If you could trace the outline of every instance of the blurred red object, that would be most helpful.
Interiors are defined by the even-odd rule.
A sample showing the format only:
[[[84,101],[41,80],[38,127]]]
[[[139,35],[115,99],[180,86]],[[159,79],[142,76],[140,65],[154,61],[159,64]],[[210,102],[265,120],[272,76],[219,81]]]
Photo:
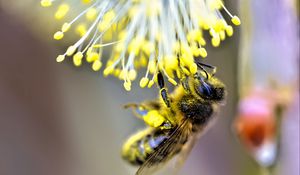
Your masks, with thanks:
[[[242,99],[239,104],[238,115],[234,123],[234,128],[241,142],[245,147],[252,157],[262,166],[267,167],[272,165],[275,163],[277,155],[277,128],[278,130],[277,122],[278,124],[277,117],[278,115],[277,110],[278,104],[278,99],[275,92],[268,90],[269,91],[256,89],[254,90]]]

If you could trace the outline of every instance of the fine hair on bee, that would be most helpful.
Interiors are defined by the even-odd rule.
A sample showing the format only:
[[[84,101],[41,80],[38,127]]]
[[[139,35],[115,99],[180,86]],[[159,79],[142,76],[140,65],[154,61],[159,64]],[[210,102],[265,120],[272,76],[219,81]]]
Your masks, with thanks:
[[[226,96],[225,85],[213,75],[216,73],[216,67],[202,63],[197,63],[198,71],[193,75],[183,75],[180,80],[181,84],[176,87],[170,95],[165,86],[163,76],[159,71],[157,75],[157,83],[160,90],[160,94],[158,99],[151,101],[146,101],[139,104],[128,104],[124,108],[131,108],[135,116],[144,121],[147,126],[145,129],[138,132],[132,136],[124,143],[122,151],[122,157],[133,165],[141,165],[136,174],[139,175],[152,174],[171,159],[177,155],[180,162],[184,162],[188,154],[199,136],[207,129],[215,115],[214,114]],[[206,71],[210,69],[213,71]]]

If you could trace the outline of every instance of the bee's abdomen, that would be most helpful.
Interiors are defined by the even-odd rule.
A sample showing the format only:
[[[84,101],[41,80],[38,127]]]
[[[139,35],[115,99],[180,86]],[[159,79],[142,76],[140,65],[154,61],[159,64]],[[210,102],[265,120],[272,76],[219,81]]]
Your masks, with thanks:
[[[167,131],[155,130],[151,130],[153,131],[146,134],[142,132],[137,133],[129,138],[125,144],[124,143],[122,155],[124,159],[135,165],[140,165],[144,163],[147,159],[156,149],[162,143],[169,138],[169,132]]]

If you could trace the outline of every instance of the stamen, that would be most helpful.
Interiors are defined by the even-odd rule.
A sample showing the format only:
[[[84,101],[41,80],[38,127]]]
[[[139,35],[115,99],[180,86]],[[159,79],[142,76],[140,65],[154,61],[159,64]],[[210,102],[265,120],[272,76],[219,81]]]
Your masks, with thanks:
[[[75,43],[69,46],[67,50],[56,58],[57,63],[65,60],[66,56],[71,57],[75,66],[80,66],[85,61],[90,64],[93,71],[99,71],[104,63],[105,64],[103,72],[104,76],[113,75],[124,81],[124,88],[129,91],[131,88],[131,84],[138,76],[141,68],[145,68],[144,76],[139,81],[140,88],[152,87],[156,80],[156,76],[157,72],[162,72],[168,81],[175,86],[178,84],[177,79],[185,75],[195,74],[197,71],[197,66],[195,62],[195,58],[200,57],[205,58],[209,55],[204,47],[207,42],[203,36],[205,32],[209,32],[211,36],[211,45],[215,47],[219,46],[226,36],[233,36],[233,27],[226,22],[219,10],[224,9],[227,14],[231,17],[231,22],[235,25],[240,25],[240,19],[236,16],[231,14],[220,0],[190,0],[182,1],[166,0],[162,1],[140,0],[121,1],[115,0],[81,0],[79,5],[85,5],[86,9],[72,17],[69,11],[73,11],[74,4],[67,3],[67,0],[62,0],[59,5],[53,0],[41,0],[41,6],[46,7],[55,6],[56,10],[55,17],[58,21],[67,18],[72,20],[63,22],[61,28],[52,35],[55,40],[61,40],[69,33],[73,32],[72,27],[79,38]],[[106,57],[101,56],[104,50],[105,52],[107,46],[111,46],[111,54]]]

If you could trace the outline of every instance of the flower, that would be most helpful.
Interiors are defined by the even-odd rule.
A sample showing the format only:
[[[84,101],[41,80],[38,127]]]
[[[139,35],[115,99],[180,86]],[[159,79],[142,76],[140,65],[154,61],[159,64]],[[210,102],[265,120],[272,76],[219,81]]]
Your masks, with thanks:
[[[268,91],[257,88],[253,90],[240,101],[238,111],[238,116],[235,120],[234,125],[234,129],[238,136],[238,137],[248,152],[260,166],[265,167],[269,167],[275,164],[277,159],[278,149],[278,139],[279,119],[280,115],[278,111],[278,100],[280,100],[277,93],[270,90]]]
[[[57,57],[57,62],[62,62],[66,56],[73,56],[73,63],[77,66],[81,65],[84,57],[89,64],[91,62],[93,71],[99,71],[103,63],[102,54],[105,46],[112,46],[112,50],[103,72],[105,76],[110,75],[114,75],[123,80],[125,89],[129,91],[131,88],[131,83],[137,76],[137,70],[142,67],[146,67],[146,73],[140,80],[140,86],[143,88],[147,86],[150,87],[154,84],[156,75],[160,70],[170,83],[177,85],[175,79],[180,77],[182,73],[187,74],[194,73],[198,70],[194,59],[198,57],[206,58],[207,54],[205,47],[206,42],[203,36],[204,31],[208,31],[211,36],[211,42],[213,46],[217,47],[226,36],[232,36],[233,32],[232,26],[228,24],[221,14],[220,10],[224,10],[231,18],[232,23],[236,25],[240,25],[240,21],[238,17],[231,14],[226,8],[221,0],[188,0],[184,1],[178,0],[90,0],[73,1],[69,0],[63,0],[58,6],[55,15],[56,20],[61,20],[68,17],[69,11],[73,11],[75,6],[84,5],[85,9],[76,16],[64,22],[60,30],[55,33],[53,37],[57,40],[61,40],[72,27],[79,36],[79,40],[72,45],[62,54]],[[50,0],[41,0],[42,7],[49,7],[58,1]]]

